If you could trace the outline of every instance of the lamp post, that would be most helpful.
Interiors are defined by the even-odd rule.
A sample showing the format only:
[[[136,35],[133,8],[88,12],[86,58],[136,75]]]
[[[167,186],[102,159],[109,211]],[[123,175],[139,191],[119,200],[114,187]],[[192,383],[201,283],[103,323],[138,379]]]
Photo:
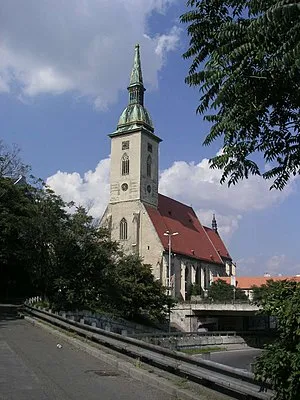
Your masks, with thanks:
[[[172,293],[171,286],[171,240],[172,236],[178,235],[180,233],[176,232],[171,233],[170,231],[166,231],[165,233],[164,231],[164,236],[168,236],[168,273],[168,281],[169,293],[170,297]],[[175,282],[175,279],[174,280]]]

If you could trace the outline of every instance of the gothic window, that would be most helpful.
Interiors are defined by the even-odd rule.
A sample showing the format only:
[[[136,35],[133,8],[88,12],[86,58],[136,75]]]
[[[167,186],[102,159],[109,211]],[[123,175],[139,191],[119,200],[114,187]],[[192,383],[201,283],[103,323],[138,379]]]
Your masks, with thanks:
[[[151,177],[152,171],[152,159],[150,155],[149,155],[147,159],[147,177]]]
[[[125,152],[124,155],[122,156],[121,167],[123,177],[125,175],[129,175],[129,158],[127,154]]]
[[[120,240],[127,240],[127,228],[128,228],[126,219],[125,218],[122,218],[121,222],[120,220]]]
[[[151,152],[152,154],[152,144],[150,143],[148,143],[147,149],[148,147],[148,152]]]

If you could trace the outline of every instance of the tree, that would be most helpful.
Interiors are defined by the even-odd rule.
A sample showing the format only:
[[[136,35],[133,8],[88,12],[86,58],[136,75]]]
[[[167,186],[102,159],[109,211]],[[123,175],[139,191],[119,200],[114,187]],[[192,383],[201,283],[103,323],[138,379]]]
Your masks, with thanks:
[[[283,189],[291,176],[300,174],[300,113],[300,8],[298,2],[290,0],[233,0],[229,1],[207,0],[188,0],[189,11],[181,16],[181,21],[188,25],[188,34],[190,38],[190,45],[183,57],[192,61],[186,81],[188,85],[200,88],[201,96],[197,112],[205,115],[205,120],[211,122],[212,126],[204,141],[206,146],[218,139],[222,140],[222,152],[210,160],[212,168],[219,168],[223,170],[221,183],[228,181],[228,185],[234,184],[251,174],[260,175],[267,179],[272,179],[271,188]],[[267,167],[266,172],[260,172]]]
[[[234,286],[230,285],[223,280],[222,279],[218,279],[211,284],[208,290],[208,297],[213,300],[216,301],[233,301],[234,299],[239,300],[247,300],[247,296],[245,294],[242,290],[238,288],[234,288]]]
[[[30,279],[27,267],[29,263],[31,250],[30,246],[28,246],[27,233],[34,214],[34,210],[31,200],[25,195],[26,189],[20,186],[14,185],[12,179],[0,178],[0,277],[0,296],[2,300],[6,298],[20,297],[31,294],[31,288]]]
[[[108,286],[112,294],[110,297],[110,306],[116,311],[120,312],[123,317],[131,319],[138,319],[142,317],[156,321],[163,320],[168,312],[168,306],[172,307],[170,300],[170,296],[167,295],[165,289],[160,282],[155,279],[152,273],[150,265],[143,264],[141,259],[135,255],[122,255],[108,272],[110,285]]]
[[[11,162],[11,177],[0,177],[0,295],[2,299],[40,295],[50,301],[52,307],[56,309],[80,309],[103,310],[132,319],[146,317],[151,320],[159,320],[164,319],[171,301],[163,286],[154,279],[150,267],[143,264],[137,256],[125,256],[116,242],[112,241],[107,230],[100,228],[82,207],[78,207],[72,215],[67,208],[74,203],[67,204],[40,180],[32,180],[31,184],[23,181],[16,186],[13,177],[18,168]],[[5,155],[0,163],[5,160]],[[9,154],[6,160],[10,160]],[[22,165],[20,159],[18,165]]]
[[[20,149],[15,143],[10,147],[6,144],[0,139],[0,177],[7,177],[16,178],[21,175],[25,175],[29,172],[30,168],[29,166],[25,165],[22,161],[20,157]]]
[[[277,318],[278,337],[273,343],[266,346],[264,351],[258,359],[255,365],[255,377],[263,383],[270,380],[276,393],[275,400],[294,400],[299,399],[300,387],[300,286],[300,282],[288,281],[268,281],[260,303],[262,307],[262,313]]]
[[[53,255],[55,267],[55,275],[53,279],[53,283],[49,292],[48,297],[54,308],[63,309],[83,309],[81,308],[90,309],[100,308],[107,309],[115,294],[110,289],[111,283],[109,277],[109,271],[115,266],[115,260],[118,255],[118,247],[117,243],[110,240],[108,233],[105,229],[98,228],[93,224],[93,220],[82,207],[79,207],[75,213],[70,216],[58,240],[53,245]]]

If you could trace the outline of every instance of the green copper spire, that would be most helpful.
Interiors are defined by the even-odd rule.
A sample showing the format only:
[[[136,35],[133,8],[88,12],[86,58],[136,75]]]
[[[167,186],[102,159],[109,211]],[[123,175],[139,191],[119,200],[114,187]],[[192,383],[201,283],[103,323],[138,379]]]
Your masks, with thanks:
[[[140,55],[139,47],[138,43],[135,47],[135,50],[133,66],[130,78],[130,83],[128,88],[129,94],[129,104],[139,104],[143,106],[144,102],[144,93],[145,89],[143,83]]]
[[[139,84],[143,86],[143,81],[141,65],[140,54],[139,48],[139,44],[136,44],[135,46],[135,50],[133,66],[130,79],[130,86]]]
[[[144,106],[144,95],[145,89],[143,83],[141,64],[140,56],[139,45],[135,45],[135,50],[133,66],[130,78],[130,83],[128,87],[129,97],[129,103],[121,115],[117,126],[117,130],[111,135],[127,132],[138,129],[142,128],[153,134],[154,130],[153,124],[150,116],[148,112]]]

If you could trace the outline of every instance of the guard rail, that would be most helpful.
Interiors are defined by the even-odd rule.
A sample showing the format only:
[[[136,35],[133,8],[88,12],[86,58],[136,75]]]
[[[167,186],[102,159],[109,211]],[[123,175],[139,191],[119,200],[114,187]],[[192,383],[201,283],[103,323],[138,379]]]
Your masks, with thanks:
[[[182,376],[190,380],[224,393],[228,393],[236,398],[251,400],[253,399],[270,400],[274,394],[268,382],[263,386],[256,382],[252,373],[234,368],[207,360],[201,360],[190,357],[182,353],[164,348],[135,339],[67,319],[58,315],[42,310],[38,310],[30,305],[24,305],[24,311],[32,316],[64,329],[75,333],[88,339],[127,355],[170,372],[177,375]]]

